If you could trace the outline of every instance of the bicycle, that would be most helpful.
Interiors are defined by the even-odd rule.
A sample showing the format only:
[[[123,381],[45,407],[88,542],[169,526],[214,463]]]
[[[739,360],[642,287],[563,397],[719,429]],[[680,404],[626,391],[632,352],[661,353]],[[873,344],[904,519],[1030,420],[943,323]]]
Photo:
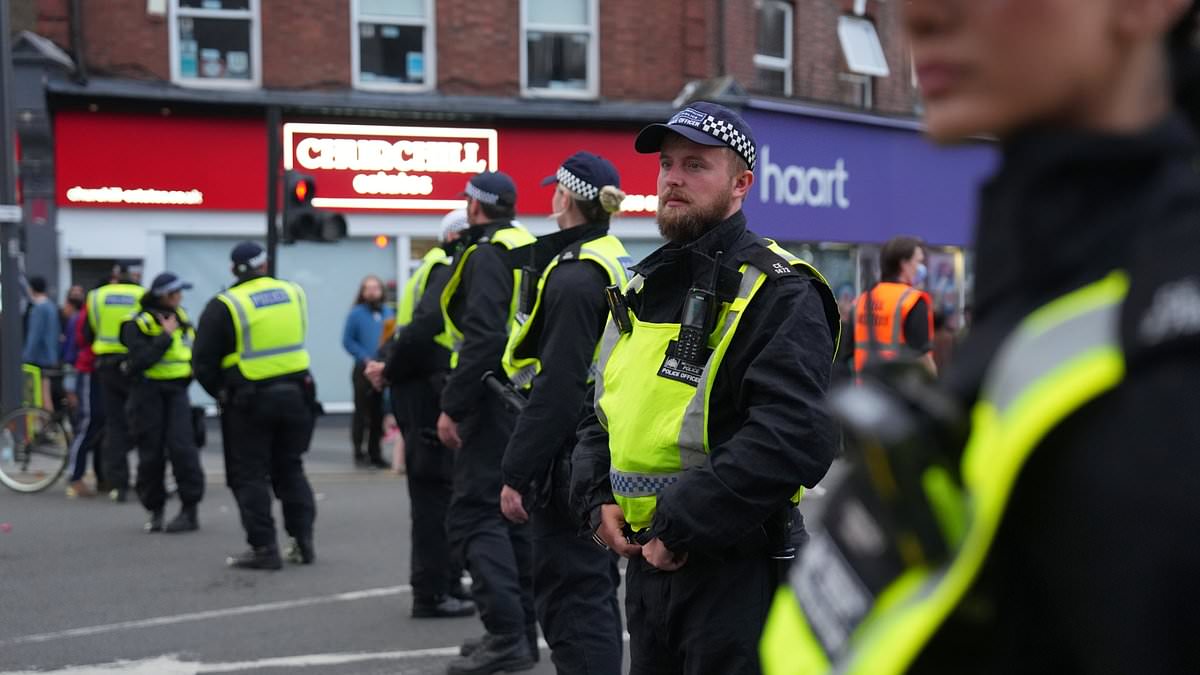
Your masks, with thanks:
[[[27,376],[23,405],[0,418],[0,482],[16,492],[33,493],[46,489],[56,483],[66,470],[73,434],[65,396],[57,402],[54,410],[44,409],[43,378],[61,375],[63,371],[40,368],[27,364],[23,366],[23,374]]]

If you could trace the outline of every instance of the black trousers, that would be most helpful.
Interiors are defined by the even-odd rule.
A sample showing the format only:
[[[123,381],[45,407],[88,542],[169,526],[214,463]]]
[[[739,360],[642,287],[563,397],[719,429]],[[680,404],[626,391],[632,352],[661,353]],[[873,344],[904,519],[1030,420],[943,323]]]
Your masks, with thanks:
[[[462,574],[462,561],[451,555],[446,529],[446,516],[452,493],[453,452],[440,444],[436,437],[436,422],[440,409],[437,391],[426,379],[403,381],[392,387],[393,413],[404,434],[407,465],[406,475],[410,498],[411,538],[410,581],[416,601],[437,601],[459,584]]]
[[[104,439],[105,419],[101,389],[94,373],[79,372],[77,380],[76,392],[79,400],[79,418],[70,452],[71,460],[69,482],[81,481],[86,472],[88,457],[91,456],[94,473],[98,484],[105,482],[103,452],[102,446]]]
[[[227,482],[235,496],[248,543],[255,547],[277,545],[274,520],[272,516],[272,491],[282,504],[285,531],[293,537],[310,537],[312,533],[316,510],[312,489],[304,473],[302,456],[308,449],[314,428],[314,416],[299,383],[285,382],[260,388],[245,407],[229,406],[222,410],[222,428],[224,439]]]
[[[117,489],[127,489],[130,482],[128,455],[133,446],[126,413],[130,387],[129,378],[120,372],[116,360],[97,363],[94,375],[101,388],[101,397],[105,420],[103,451],[102,451],[105,478],[110,488]]]
[[[455,454],[453,493],[447,518],[447,524],[452,550],[461,554],[473,579],[473,597],[480,611],[481,618],[488,633],[509,636],[536,633],[536,618],[533,601],[531,532],[528,525],[517,525],[505,520],[499,509],[499,495],[501,487],[500,465],[514,422],[501,403],[489,397],[482,400],[478,410],[460,423],[459,430],[463,445]]]
[[[641,559],[631,560],[627,570],[626,609],[630,635],[631,675],[758,675],[760,671],[758,646],[779,577],[778,562],[763,556],[721,559],[693,553],[681,569],[674,572],[660,572]]]
[[[538,619],[551,650],[551,658],[559,674],[606,675],[622,672],[623,632],[617,593],[620,577],[616,554],[598,547],[591,539],[580,536],[578,524],[557,501],[553,500],[546,507],[532,514],[535,602]]]
[[[138,465],[136,489],[140,501],[147,510],[158,511],[163,509],[167,496],[164,483],[166,461],[169,457],[181,504],[192,507],[202,499],[205,487],[205,477],[201,466],[198,448],[195,446],[190,404],[187,391],[187,382],[158,382],[151,380],[144,380],[133,385],[129,398],[128,417],[131,431],[138,448]]]
[[[376,390],[365,376],[365,365],[357,362],[352,371],[352,381],[354,400],[354,408],[351,425],[351,433],[354,458],[364,458],[363,441],[366,436],[366,447],[365,456],[372,460],[382,460],[381,445],[383,430],[383,393]]]

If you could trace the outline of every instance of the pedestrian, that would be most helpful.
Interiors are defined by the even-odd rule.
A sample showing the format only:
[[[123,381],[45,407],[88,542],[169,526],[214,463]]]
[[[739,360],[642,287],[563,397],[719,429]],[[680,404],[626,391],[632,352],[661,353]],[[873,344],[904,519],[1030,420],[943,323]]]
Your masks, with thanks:
[[[938,372],[933,356],[933,304],[928,294],[920,288],[927,277],[924,244],[918,237],[897,236],[883,244],[880,255],[881,281],[874,285],[859,297],[854,306],[854,327],[842,349],[853,353],[855,374],[859,375],[870,366],[899,359],[922,362],[932,373]]]
[[[94,356],[91,345],[85,340],[84,329],[88,321],[88,306],[85,300],[77,315],[73,330],[76,343],[80,345],[75,363],[75,379],[74,390],[77,403],[77,416],[69,455],[68,472],[67,498],[94,497],[97,491],[106,492],[102,452],[105,424],[101,389],[94,380]],[[95,491],[84,482],[89,457],[91,457],[96,485]],[[98,288],[109,282],[105,280],[96,286]]]
[[[534,269],[544,269],[537,284],[528,283],[520,304],[528,316],[511,334],[505,355],[505,372],[518,389],[528,392],[528,403],[518,418],[504,457],[500,506],[506,518],[515,523],[532,522],[535,608],[558,674],[619,673],[622,667],[623,631],[617,595],[620,579],[616,554],[599,548],[582,531],[569,505],[570,456],[575,444],[575,431],[585,411],[585,400],[594,382],[600,339],[608,315],[605,287],[625,288],[630,257],[620,240],[609,233],[609,224],[624,198],[617,171],[610,161],[589,152],[578,152],[567,158],[543,184],[555,184],[551,207],[560,231],[537,239]]]
[[[43,277],[33,276],[28,279],[28,285],[30,300],[27,312],[27,323],[22,358],[24,363],[45,370],[54,369],[59,366],[61,354],[61,328],[59,311],[47,295],[47,282]],[[55,406],[51,393],[50,373],[43,373],[40,382],[43,406],[48,410],[53,410]]]
[[[316,510],[313,492],[304,471],[302,456],[309,448],[318,409],[315,383],[308,370],[310,357],[305,347],[308,319],[306,294],[299,285],[267,276],[268,254],[257,242],[241,242],[230,252],[235,284],[209,301],[200,318],[192,361],[196,380],[220,405],[227,482],[237,502],[249,549],[225,562],[234,568],[276,570],[282,567],[272,510],[272,491],[281,503],[285,529],[292,539],[286,557],[293,563],[310,564],[315,560],[313,532]]]
[[[396,333],[383,361],[368,365],[367,375],[378,387],[389,382],[394,414],[402,431],[407,452],[407,480],[411,513],[410,582],[413,588],[412,617],[417,619],[473,616],[477,608],[462,585],[462,557],[452,554],[447,537],[446,516],[453,489],[453,454],[437,440],[436,426],[440,408],[440,394],[450,368],[450,349],[435,339],[444,329],[441,308],[441,295],[453,271],[452,260],[458,239],[467,226],[466,210],[460,209],[447,214],[442,221],[441,245],[431,249],[405,286],[400,297]]]
[[[67,295],[60,313],[60,361],[63,365],[72,367],[78,357],[80,346],[77,340],[76,329],[81,319],[81,311],[84,306],[86,298],[80,286],[73,286]]]
[[[145,291],[140,287],[141,266],[131,261],[121,261],[114,266],[111,281],[89,293],[87,300],[88,321],[84,325],[84,341],[91,346],[94,357],[94,374],[92,386],[99,385],[105,422],[103,452],[104,473],[111,500],[118,503],[126,502],[129,486],[128,455],[133,446],[129,430],[126,409],[129,392],[129,378],[125,369],[127,350],[120,340],[120,327],[124,320],[141,310],[139,303]]]
[[[626,578],[626,612],[630,637],[631,673],[758,674],[757,644],[780,573],[778,559],[790,556],[803,533],[794,504],[803,488],[815,486],[827,472],[839,444],[836,429],[820,402],[829,383],[840,323],[833,291],[815,268],[749,230],[741,206],[753,187],[756,148],[751,128],[736,112],[711,102],[694,102],[665,123],[648,126],[636,138],[637,151],[658,154],[659,229],[668,243],[631,269],[636,274],[623,293],[616,293],[601,348],[593,409],[581,425],[574,455],[574,498],[586,515],[598,541],[629,559]]]
[[[392,318],[392,311],[384,306],[384,290],[382,282],[377,276],[369,275],[362,280],[352,308],[345,322],[342,341],[343,347],[354,360],[351,378],[354,395],[354,407],[351,430],[354,465],[362,467],[389,468],[391,464],[382,458],[381,450],[383,431],[383,394],[373,387],[364,374],[366,365],[377,358],[384,322]]]
[[[481,381],[485,372],[501,372],[501,359],[515,315],[514,303],[519,287],[509,252],[534,242],[534,237],[514,223],[517,194],[512,178],[501,172],[485,172],[472,177],[466,187],[469,228],[461,236],[452,274],[440,298],[445,329],[439,338],[452,348],[451,370],[441,395],[441,413],[436,423],[440,443],[455,451],[453,493],[446,520],[452,549],[465,561],[473,580],[472,593],[486,631],[491,637],[482,648],[448,665],[451,675],[529,668],[537,651],[537,630],[532,594],[531,544],[528,526],[507,521],[500,512],[501,462],[514,424],[502,401],[488,393]]]
[[[877,489],[831,490],[826,503],[852,505],[821,517],[824,524],[853,539],[823,538],[820,556],[803,555],[792,576],[795,588],[782,591],[764,646],[770,673],[833,673],[886,675],[902,673],[1150,673],[1169,675],[1200,672],[1197,631],[1200,501],[1195,488],[1200,469],[1200,420],[1195,413],[1200,364],[1200,183],[1197,179],[1200,67],[1196,38],[1200,3],[1185,0],[1075,2],[1071,0],[911,0],[902,7],[930,136],[941,143],[995,137],[1002,153],[998,171],[981,193],[972,323],[940,390],[912,396],[914,378],[865,382],[875,406],[859,406],[866,427],[873,408],[911,411],[887,425],[899,433],[871,449],[871,475],[898,477]],[[964,432],[954,433],[952,405],[962,408]],[[927,536],[912,536],[920,522],[939,522]],[[892,459],[912,460],[900,471],[887,472]],[[902,541],[908,558],[891,558]],[[853,511],[853,530],[838,525]]]

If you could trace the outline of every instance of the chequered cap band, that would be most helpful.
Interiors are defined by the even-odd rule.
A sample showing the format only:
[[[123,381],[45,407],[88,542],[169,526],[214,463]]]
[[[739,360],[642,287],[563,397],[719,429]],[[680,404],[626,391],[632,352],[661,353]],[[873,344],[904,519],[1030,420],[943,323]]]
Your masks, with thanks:
[[[717,119],[709,114],[701,126],[700,130],[722,141],[744,159],[751,170],[755,169],[756,159],[756,150],[753,142],[745,135],[739,131],[729,122]]]
[[[252,269],[260,267],[268,262],[268,253],[264,250],[246,262],[248,267]]]
[[[468,182],[465,191],[468,196],[478,201],[492,205],[497,205],[500,201],[499,195],[485,191]]]
[[[569,171],[564,167],[560,167],[557,172],[556,176],[558,183],[567,190],[588,200],[592,200],[596,198],[600,192],[600,188],[589,183],[580,178]]]

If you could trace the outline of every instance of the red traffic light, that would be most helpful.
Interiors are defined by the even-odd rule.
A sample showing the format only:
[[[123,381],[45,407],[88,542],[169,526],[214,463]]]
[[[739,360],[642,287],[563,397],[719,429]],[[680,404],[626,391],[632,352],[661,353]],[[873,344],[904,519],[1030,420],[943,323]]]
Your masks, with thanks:
[[[315,181],[311,176],[293,171],[285,171],[285,204],[308,207],[316,192],[316,186]]]
[[[309,192],[309,186],[308,182],[304,180],[299,180],[294,187],[294,196],[298,202],[304,202]]]

